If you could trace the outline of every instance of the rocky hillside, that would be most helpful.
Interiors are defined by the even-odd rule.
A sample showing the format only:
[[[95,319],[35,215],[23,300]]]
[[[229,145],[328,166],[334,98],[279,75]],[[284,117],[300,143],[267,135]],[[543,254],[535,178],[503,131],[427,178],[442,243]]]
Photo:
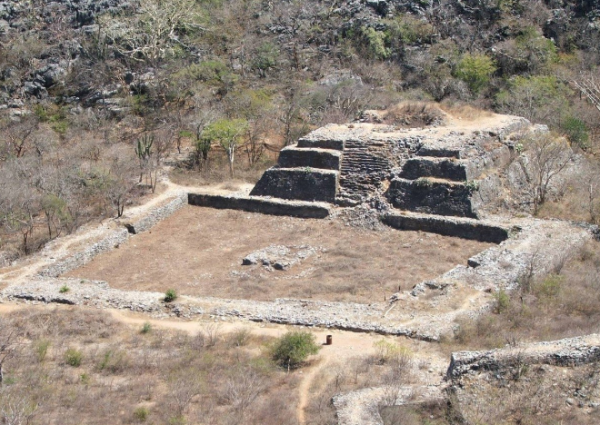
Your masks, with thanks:
[[[26,252],[92,218],[123,213],[123,207],[141,192],[154,190],[159,166],[167,154],[176,151],[189,156],[187,166],[215,180],[248,169],[265,168],[266,152],[294,142],[301,135],[325,123],[350,121],[367,109],[383,109],[402,100],[437,100],[468,115],[470,110],[455,106],[467,103],[548,124],[588,153],[598,148],[598,111],[586,99],[585,83],[594,82],[600,57],[600,5],[599,1],[453,0],[443,2],[380,0],[274,1],[262,0],[88,0],[28,1],[4,0],[0,2],[0,180],[14,182],[0,188],[1,245],[18,239],[21,252]],[[235,128],[236,166],[221,174],[224,141],[218,135]]]

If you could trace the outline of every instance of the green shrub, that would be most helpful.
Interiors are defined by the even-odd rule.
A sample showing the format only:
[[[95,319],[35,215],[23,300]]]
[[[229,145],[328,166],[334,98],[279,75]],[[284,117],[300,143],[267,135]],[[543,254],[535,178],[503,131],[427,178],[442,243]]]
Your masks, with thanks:
[[[315,337],[312,333],[304,331],[297,331],[293,332],[288,332],[278,339],[272,348],[272,359],[278,364],[289,369],[299,367],[305,361],[308,356],[318,353],[321,347],[315,343]]]
[[[168,289],[165,293],[164,301],[167,302],[171,302],[175,300],[178,296],[175,290],[173,289]]]
[[[472,93],[476,95],[484,88],[487,86],[491,76],[496,70],[496,66],[493,60],[484,54],[465,54],[458,63],[454,72],[455,77],[467,83]]]
[[[510,298],[506,291],[505,290],[501,288],[494,295],[494,296],[496,303],[496,312],[499,314],[507,310],[509,306],[510,302]]]
[[[369,53],[376,59],[383,60],[388,59],[392,53],[390,49],[386,45],[386,34],[371,27],[366,27],[361,30],[363,36],[366,42]]]
[[[145,322],[142,327],[141,331],[139,331],[143,334],[146,334],[151,332],[152,328],[150,323],[149,322]]]
[[[379,364],[399,363],[400,360],[404,360],[403,363],[408,363],[411,356],[410,351],[406,348],[395,343],[381,339],[374,344],[376,351],[376,356],[375,361]]]
[[[139,407],[134,410],[133,415],[133,416],[136,421],[141,423],[146,421],[149,415],[149,410],[145,407]]]
[[[98,371],[105,371],[109,373],[118,373],[122,371],[127,367],[128,363],[127,355],[124,351],[118,350],[113,351],[109,349],[103,353],[102,357],[97,366]]]
[[[392,37],[396,37],[403,43],[408,44],[431,43],[436,30],[431,24],[427,22],[407,14],[408,15],[402,15],[394,19],[390,24],[390,33]]]
[[[585,123],[581,120],[577,118],[571,116],[566,118],[561,125],[561,128],[571,143],[577,145],[582,149],[586,149],[590,147],[589,140],[589,136],[588,129]]]
[[[73,348],[69,348],[65,353],[65,363],[73,367],[78,367],[80,366],[82,361],[83,355],[79,350]]]
[[[557,297],[561,289],[561,285],[563,280],[562,276],[555,274],[550,274],[543,280],[539,283],[534,286],[534,292],[538,297],[551,298]]]
[[[59,290],[60,293],[66,293],[70,291],[70,289],[67,285],[63,285]]]
[[[526,77],[518,76],[510,79],[508,83],[508,89],[500,91],[496,97],[496,102],[497,106],[500,111],[522,116],[533,122],[541,122],[548,121],[550,117],[554,120],[565,116],[565,112],[569,111],[568,97],[571,92],[569,88],[555,76],[543,76]]]

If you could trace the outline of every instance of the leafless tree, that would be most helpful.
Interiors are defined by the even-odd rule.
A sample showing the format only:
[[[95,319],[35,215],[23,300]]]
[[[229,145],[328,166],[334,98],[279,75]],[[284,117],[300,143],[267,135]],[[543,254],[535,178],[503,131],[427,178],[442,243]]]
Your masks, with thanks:
[[[0,423],[8,425],[26,425],[30,424],[32,420],[37,407],[26,394],[23,394],[13,388],[7,386],[0,388]]]
[[[170,395],[170,411],[175,413],[175,416],[179,418],[183,418],[186,411],[193,398],[201,392],[202,386],[202,380],[196,370],[180,370],[173,378]]]
[[[3,126],[0,137],[0,161],[4,161],[11,157],[21,158],[34,147],[34,136],[39,127],[39,120],[33,116],[28,116],[23,118],[18,122],[6,122]]]
[[[584,95],[600,113],[600,78],[592,72],[586,74],[582,73],[578,79],[572,80],[573,85]]]
[[[226,401],[234,407],[241,417],[245,411],[256,399],[259,396],[265,385],[265,380],[263,376],[252,367],[248,367],[240,366],[230,375],[226,381],[224,391],[224,397]]]
[[[218,322],[207,322],[202,325],[201,332],[204,336],[204,340],[207,347],[211,347],[215,346],[219,339],[221,335],[221,324]]]
[[[526,153],[519,157],[519,163],[530,188],[533,205],[534,214],[538,212],[541,205],[546,201],[551,185],[559,174],[566,169],[573,159],[573,152],[565,139],[548,134],[535,134],[525,144]]]
[[[3,386],[4,380],[4,375],[6,363],[19,355],[22,347],[21,339],[22,335],[19,328],[15,327],[7,320],[3,318],[0,318],[0,387]]]

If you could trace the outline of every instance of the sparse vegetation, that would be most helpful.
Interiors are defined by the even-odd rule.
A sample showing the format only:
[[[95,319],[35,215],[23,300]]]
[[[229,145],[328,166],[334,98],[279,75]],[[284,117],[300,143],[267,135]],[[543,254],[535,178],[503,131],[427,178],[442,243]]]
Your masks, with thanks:
[[[152,331],[152,327],[150,323],[149,322],[145,322],[142,326],[140,333],[145,334],[147,334],[151,332]]]
[[[172,181],[199,186],[216,183],[233,190],[256,180],[281,149],[312,129],[333,122],[349,122],[366,110],[383,108],[408,100],[384,117],[385,124],[412,128],[442,122],[445,116],[422,102],[434,99],[466,119],[477,107],[517,115],[549,126],[553,133],[515,144],[513,153],[527,183],[523,186],[536,216],[600,223],[600,87],[600,37],[597,2],[541,2],[510,0],[475,2],[381,2],[140,0],[135,2],[7,2],[0,12],[0,265],[8,265],[87,223],[122,216],[143,197],[161,189],[159,181],[168,172]],[[271,362],[292,370],[319,348],[309,334],[291,333],[266,350],[268,343],[243,329],[227,334],[216,322],[204,323],[194,337],[153,328],[149,322],[129,330],[101,313],[70,309],[50,312],[30,308],[0,318],[0,422],[10,424],[60,423],[247,424],[296,423],[297,374],[285,374]],[[192,221],[201,223],[192,236],[178,238],[178,260],[193,255],[199,269],[175,270],[176,278],[166,277],[156,251],[146,254],[123,248],[114,263],[153,256],[144,281],[128,281],[137,270],[103,270],[118,289],[139,285],[163,293],[165,304],[177,300],[178,293],[256,299],[286,297],[381,303],[391,294],[436,275],[482,249],[482,244],[405,233],[402,241],[387,232],[357,234],[332,222],[298,224],[290,220],[263,222],[246,214],[224,213],[215,218],[184,222],[186,236]],[[378,410],[385,424],[546,423],[597,423],[598,407],[587,404],[589,392],[598,390],[597,364],[549,386],[542,376],[564,373],[559,368],[541,369],[522,365],[504,374],[486,376],[470,404],[450,396],[447,402],[390,409],[399,385],[410,381],[411,355],[399,342],[381,339],[373,355],[348,364],[331,365],[313,385],[306,424],[333,424],[331,396],[344,390],[383,383],[389,388]],[[510,293],[502,289],[489,295],[494,307],[490,314],[462,321],[454,339],[442,345],[448,349],[489,347],[596,332],[600,313],[598,244],[594,241],[547,276],[524,276],[520,288]],[[257,229],[252,243],[297,241],[325,247],[329,255],[309,260],[292,273],[268,274],[259,266],[250,271],[224,267],[233,261],[216,250],[201,252],[186,245],[209,247],[216,235],[239,241],[240,230]],[[240,257],[252,250],[241,242],[228,244],[228,255]],[[573,395],[583,407],[570,410],[556,393]],[[71,299],[77,291],[65,284],[50,289]],[[416,182],[423,189],[433,187],[435,181],[422,178]],[[418,308],[439,309],[434,300],[427,299]],[[469,192],[478,190],[477,181],[466,181]],[[398,245],[408,247],[398,262]],[[139,241],[153,241],[149,235],[138,235]],[[169,268],[180,268],[171,256]],[[165,241],[164,251],[176,249]]]
[[[551,340],[598,332],[597,319],[600,312],[600,295],[595,277],[600,269],[600,260],[598,242],[588,242],[575,257],[568,260],[559,274],[552,274],[534,279],[530,286],[523,286],[509,296],[505,293],[500,309],[500,291],[496,296],[496,314],[482,315],[476,321],[464,320],[453,342],[448,342],[463,348],[498,348],[515,339],[519,341]]]
[[[29,423],[44,423],[58,421],[66,425],[86,423],[101,424],[120,424],[137,423],[166,424],[170,422],[191,423],[208,419],[215,424],[243,423],[252,425],[275,424],[296,424],[295,410],[298,380],[294,374],[289,375],[273,365],[263,347],[271,343],[272,338],[249,338],[243,347],[218,342],[208,351],[204,348],[196,348],[193,337],[181,332],[156,329],[142,339],[138,329],[120,324],[103,312],[78,308],[59,307],[55,309],[28,307],[9,314],[10,324],[16,335],[27,335],[32,339],[19,342],[17,354],[3,361],[5,382],[0,388],[0,415],[7,414],[8,405],[29,419]],[[78,407],[68,415],[64,415],[56,406],[64,408]],[[44,360],[39,363],[39,348],[45,346]],[[5,328],[0,326],[0,338]],[[43,398],[46,403],[34,403]]]

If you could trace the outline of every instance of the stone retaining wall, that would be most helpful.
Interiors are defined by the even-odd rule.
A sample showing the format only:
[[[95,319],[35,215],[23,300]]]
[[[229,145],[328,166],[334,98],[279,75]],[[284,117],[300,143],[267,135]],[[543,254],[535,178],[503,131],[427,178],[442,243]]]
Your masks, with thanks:
[[[500,226],[496,226],[485,224],[472,220],[455,220],[449,217],[422,216],[416,215],[384,214],[381,218],[382,222],[391,227],[401,230],[417,230],[440,234],[446,236],[452,236],[484,242],[500,243],[508,238],[509,234],[508,230]]]
[[[338,185],[338,172],[329,170],[317,169],[308,167],[304,168],[283,168],[273,167],[266,170],[249,195],[255,196],[272,197],[289,200],[313,201],[334,203]]]
[[[187,194],[183,193],[175,199],[164,205],[153,210],[145,217],[133,223],[128,226],[129,231],[134,234],[141,233],[149,229],[161,221],[169,217],[175,212],[187,204]]]
[[[230,197],[217,195],[197,194],[189,193],[187,202],[191,205],[221,209],[230,209],[274,215],[281,215],[302,218],[310,218],[319,219],[326,218],[329,214],[329,208],[323,204],[316,203],[275,200],[266,198],[246,197]]]
[[[448,379],[455,379],[467,373],[477,373],[488,370],[496,371],[519,364],[546,364],[560,366],[577,366],[598,361],[600,360],[600,335],[594,334],[586,336],[532,344],[521,347],[515,347],[484,351],[465,351],[452,353],[449,367],[446,375]]]

